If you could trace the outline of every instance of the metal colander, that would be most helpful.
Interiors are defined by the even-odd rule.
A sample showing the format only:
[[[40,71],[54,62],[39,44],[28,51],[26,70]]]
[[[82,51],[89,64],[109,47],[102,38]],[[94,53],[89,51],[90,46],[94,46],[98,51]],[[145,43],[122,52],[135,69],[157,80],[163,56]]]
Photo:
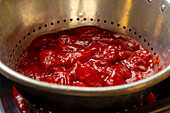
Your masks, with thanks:
[[[56,106],[57,105],[63,107],[69,106],[74,107],[81,107],[94,108],[120,105],[129,102],[142,99],[144,95],[148,93],[154,86],[154,85],[167,78],[170,74],[170,8],[170,0],[105,0],[0,0],[0,71],[4,76],[13,81],[13,82],[22,95],[31,101],[41,104],[48,103],[52,103]],[[133,38],[139,42],[144,48],[149,49],[156,59],[159,55],[160,62],[159,66],[163,65],[163,70],[148,78],[134,83],[124,85],[109,87],[92,88],[82,87],[82,88],[71,86],[61,86],[34,80],[16,72],[17,70],[17,63],[31,41],[37,36],[41,34],[82,26],[90,26],[96,26],[124,34]]]

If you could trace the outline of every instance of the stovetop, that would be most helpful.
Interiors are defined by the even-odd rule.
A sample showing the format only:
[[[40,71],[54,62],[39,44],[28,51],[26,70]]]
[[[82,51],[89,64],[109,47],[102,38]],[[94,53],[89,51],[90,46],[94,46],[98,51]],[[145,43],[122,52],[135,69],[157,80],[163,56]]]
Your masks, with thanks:
[[[145,105],[139,108],[140,109],[132,110],[132,109],[128,111],[127,112],[126,108],[124,112],[129,113],[148,113],[146,112],[155,113],[170,113],[170,87],[169,89],[170,83],[170,76],[169,78],[165,80],[157,85],[158,86],[153,93],[156,97],[157,98],[157,102],[153,103],[154,104]],[[12,85],[11,81],[7,79],[1,75],[0,76],[0,113],[20,113],[20,112],[13,98],[12,93]],[[29,111],[30,113],[35,112],[37,113],[38,110],[34,109],[33,111],[32,108]],[[116,113],[118,113],[117,111]]]

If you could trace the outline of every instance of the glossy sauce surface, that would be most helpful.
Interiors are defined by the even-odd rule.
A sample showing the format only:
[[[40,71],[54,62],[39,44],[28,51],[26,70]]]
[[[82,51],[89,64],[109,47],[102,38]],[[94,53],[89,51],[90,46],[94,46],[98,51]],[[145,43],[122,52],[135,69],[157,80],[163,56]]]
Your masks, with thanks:
[[[151,54],[148,50],[143,48],[138,42],[131,38],[127,36],[103,29],[95,27],[83,27],[65,30],[54,33],[50,33],[41,35],[35,38],[25,52],[19,61],[18,66],[18,71],[28,77],[46,82],[62,85],[66,85],[86,87],[95,87],[112,86],[130,83],[146,78],[154,74],[154,69],[153,58]]]

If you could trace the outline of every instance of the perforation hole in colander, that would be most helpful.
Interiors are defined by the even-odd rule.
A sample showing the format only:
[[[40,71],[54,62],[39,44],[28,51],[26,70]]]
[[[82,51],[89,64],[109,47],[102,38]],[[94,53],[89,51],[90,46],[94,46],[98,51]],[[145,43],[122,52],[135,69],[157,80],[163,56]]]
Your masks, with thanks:
[[[12,64],[13,57],[18,48],[22,43],[22,42],[26,41],[27,38],[33,34],[37,32],[39,32],[43,29],[46,29],[52,26],[56,26],[62,23],[77,22],[81,22],[85,21],[90,22],[94,22],[94,21],[101,24],[108,24],[106,25],[110,26],[124,30],[126,30],[133,35],[132,39],[134,37],[138,38],[144,42],[148,47],[146,48],[150,50],[150,51],[154,56],[156,58],[157,53],[152,50],[154,50],[151,43],[149,42],[138,33],[135,31],[132,30],[134,29],[128,28],[128,26],[121,25],[120,23],[116,23],[113,21],[103,20],[99,18],[77,18],[75,19],[71,18],[67,18],[69,19],[63,18],[65,19],[57,20],[56,22],[52,22],[44,23],[43,25],[39,26],[35,27],[37,28],[32,28],[31,32],[26,33],[21,40],[19,40],[17,44],[16,44],[14,48],[11,52],[9,59],[9,65],[7,66],[12,67],[14,67],[15,71],[17,67],[17,63],[19,62],[19,58],[23,56],[22,55],[25,51],[24,49],[20,55],[19,53],[19,57],[16,59],[15,63]]]

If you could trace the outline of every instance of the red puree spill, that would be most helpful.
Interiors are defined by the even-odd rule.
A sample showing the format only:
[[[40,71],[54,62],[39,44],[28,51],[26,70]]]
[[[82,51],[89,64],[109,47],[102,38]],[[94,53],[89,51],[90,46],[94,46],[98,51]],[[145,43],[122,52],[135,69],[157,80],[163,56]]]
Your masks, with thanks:
[[[26,106],[26,102],[24,98],[22,96],[13,85],[12,87],[12,91],[14,99],[18,107],[21,112],[22,113],[29,113],[26,111],[28,111]]]
[[[88,87],[95,87],[112,86],[134,82],[145,78],[150,76],[154,74],[154,70],[153,57],[150,52],[139,45],[139,43],[130,37],[107,30],[95,27],[81,27],[77,28],[66,30],[55,33],[50,33],[38,36],[36,39],[34,39],[23,55],[19,61],[18,66],[18,71],[28,77],[46,82],[62,85],[66,85]]]

